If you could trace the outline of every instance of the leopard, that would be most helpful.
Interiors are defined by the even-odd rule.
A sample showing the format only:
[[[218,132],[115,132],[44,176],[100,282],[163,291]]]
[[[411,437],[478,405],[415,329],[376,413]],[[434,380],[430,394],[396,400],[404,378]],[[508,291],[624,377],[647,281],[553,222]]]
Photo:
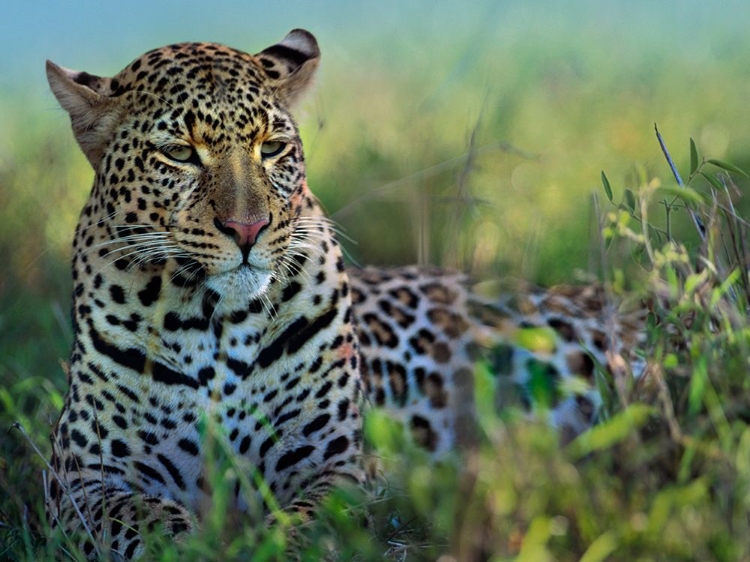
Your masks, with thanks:
[[[195,530],[212,499],[209,426],[229,449],[244,477],[230,489],[230,508],[239,514],[261,513],[263,523],[272,526],[282,512],[306,521],[335,486],[365,484],[363,412],[378,408],[404,426],[412,441],[438,459],[470,442],[476,416],[473,391],[476,363],[482,361],[497,381],[497,396],[515,395],[530,412],[540,399],[533,386],[546,383],[548,421],[562,432],[577,435],[596,422],[601,403],[595,380],[596,370],[618,356],[637,366],[643,314],[621,314],[616,301],[601,285],[545,290],[525,285],[500,293],[462,272],[427,266],[347,267],[334,225],[308,186],[302,143],[293,113],[314,83],[321,52],[312,33],[295,28],[279,42],[253,55],[215,43],[179,43],[148,51],[111,78],[70,70],[47,61],[47,76],[52,92],[69,117],[76,141],[94,171],[93,185],[74,234],[72,266],[72,319],[74,339],[67,367],[68,389],[60,417],[51,434],[53,469],[47,507],[50,524],[82,537],[81,547],[89,559],[104,551],[126,560],[144,556],[145,534],[158,526],[177,543]]]

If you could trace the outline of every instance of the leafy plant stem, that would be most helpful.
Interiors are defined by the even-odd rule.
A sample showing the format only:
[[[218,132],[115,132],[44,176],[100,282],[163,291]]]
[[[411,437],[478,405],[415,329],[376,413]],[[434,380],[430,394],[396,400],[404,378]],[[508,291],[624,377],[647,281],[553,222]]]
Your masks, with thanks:
[[[674,163],[656,124],[654,124],[655,132],[662,151],[670,167],[676,181],[680,187],[686,187]],[[692,209],[688,209],[695,224],[701,239],[705,240],[706,234],[706,230],[705,226],[700,218]],[[669,215],[669,210],[666,214]]]

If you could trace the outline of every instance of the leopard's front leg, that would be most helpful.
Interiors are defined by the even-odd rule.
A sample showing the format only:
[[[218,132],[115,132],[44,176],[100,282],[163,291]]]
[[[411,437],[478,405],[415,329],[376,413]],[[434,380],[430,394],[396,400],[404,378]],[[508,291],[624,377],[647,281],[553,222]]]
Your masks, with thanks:
[[[48,516],[53,527],[60,525],[69,537],[80,537],[79,546],[88,559],[97,559],[103,554],[108,553],[118,559],[132,559],[142,557],[147,543],[145,536],[159,530],[171,541],[180,542],[194,529],[193,518],[188,510],[178,502],[162,497],[141,494],[103,485],[100,480],[92,479],[74,479],[69,483],[53,482],[50,487],[50,503],[48,507]]]

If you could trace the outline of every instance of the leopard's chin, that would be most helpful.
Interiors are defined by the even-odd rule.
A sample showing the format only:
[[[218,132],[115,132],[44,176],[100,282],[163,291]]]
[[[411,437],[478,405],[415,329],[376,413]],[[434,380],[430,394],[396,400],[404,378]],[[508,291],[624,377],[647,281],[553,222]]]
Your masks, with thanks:
[[[208,276],[205,280],[205,286],[219,295],[222,308],[229,309],[235,309],[246,306],[251,301],[260,297],[267,291],[273,277],[271,270],[253,268],[246,265],[242,265],[234,269],[219,274]]]

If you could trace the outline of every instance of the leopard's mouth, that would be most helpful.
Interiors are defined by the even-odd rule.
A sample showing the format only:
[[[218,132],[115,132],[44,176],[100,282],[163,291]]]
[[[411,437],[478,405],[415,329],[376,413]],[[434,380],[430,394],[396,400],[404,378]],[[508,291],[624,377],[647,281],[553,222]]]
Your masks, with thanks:
[[[264,294],[267,290],[273,278],[273,274],[271,270],[254,267],[246,263],[242,263],[233,269],[216,274],[207,276],[205,280],[206,286],[220,295],[228,305],[233,303],[238,304],[252,300]]]

